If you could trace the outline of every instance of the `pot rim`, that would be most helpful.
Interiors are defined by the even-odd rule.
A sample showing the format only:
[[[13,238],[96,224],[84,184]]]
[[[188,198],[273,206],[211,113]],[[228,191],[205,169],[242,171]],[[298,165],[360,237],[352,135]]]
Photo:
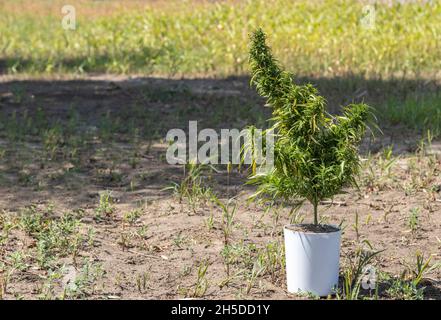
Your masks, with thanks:
[[[300,223],[298,224],[285,224],[283,227],[284,230],[288,230],[294,233],[309,234],[321,235],[332,234],[341,233],[341,229],[342,230],[339,226],[332,224],[318,224],[320,225],[333,227],[337,229],[336,231],[328,232],[320,232],[302,231],[295,231],[288,228],[288,227],[293,226],[300,226],[305,225],[309,225],[311,224],[304,223]]]

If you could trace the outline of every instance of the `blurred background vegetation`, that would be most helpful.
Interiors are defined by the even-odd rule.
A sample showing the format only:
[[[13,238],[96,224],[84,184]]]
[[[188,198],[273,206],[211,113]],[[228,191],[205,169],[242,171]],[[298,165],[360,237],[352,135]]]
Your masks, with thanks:
[[[321,0],[316,1],[296,0],[192,1],[188,0],[174,1],[69,1],[76,8],[77,30],[64,30],[61,26],[63,1],[2,0],[0,4],[0,73],[42,75],[100,73],[133,74],[145,76],[178,77],[222,77],[247,75],[248,35],[257,26],[262,26],[269,35],[274,52],[283,64],[301,79],[315,79],[321,90],[343,94],[353,93],[349,98],[367,100],[381,109],[380,116],[387,118],[392,124],[399,123],[417,129],[439,131],[441,119],[441,102],[438,91],[441,62],[441,3],[437,1],[375,1],[375,20],[373,29],[364,27],[362,21],[366,14],[364,7],[373,1]],[[321,81],[330,87],[321,88]]]
[[[69,1],[77,9],[77,30],[64,30],[61,26],[61,1],[51,1],[7,0],[2,2],[0,22],[0,58],[5,60],[7,72],[101,72],[176,75],[174,74],[196,75],[201,74],[226,75],[247,73],[247,53],[248,33],[257,26],[262,26],[271,37],[274,50],[286,66],[297,74],[329,76],[351,74],[370,76],[435,76],[441,65],[441,3],[437,1],[410,1],[406,4],[376,4],[374,29],[364,28],[362,24],[364,1],[325,0],[316,1],[298,0],[259,0],[206,2],[200,1]]]

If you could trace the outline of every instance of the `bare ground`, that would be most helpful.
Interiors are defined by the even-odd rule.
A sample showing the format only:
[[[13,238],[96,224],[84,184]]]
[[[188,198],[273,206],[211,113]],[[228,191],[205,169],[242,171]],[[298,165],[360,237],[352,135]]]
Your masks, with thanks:
[[[202,182],[223,200],[234,197],[237,209],[229,242],[231,250],[226,259],[221,209],[203,196],[191,202],[163,189],[184,178],[183,167],[169,165],[163,160],[166,146],[162,140],[169,128],[187,128],[188,120],[198,120],[200,127],[223,128],[240,128],[251,123],[262,125],[268,116],[262,101],[248,86],[247,79],[236,78],[195,80],[97,77],[77,80],[3,80],[0,84],[1,136],[0,145],[0,200],[2,236],[0,240],[0,296],[7,299],[24,298],[152,299],[190,298],[223,299],[234,298],[257,299],[287,299],[302,298],[287,293],[284,276],[282,226],[290,222],[290,209],[282,206],[268,210],[246,200],[254,189],[243,185],[247,173],[236,169],[229,175],[224,167],[219,172],[205,172]],[[431,264],[441,260],[441,179],[439,175],[441,163],[436,140],[429,148],[417,150],[419,136],[400,127],[383,127],[384,135],[373,140],[367,137],[362,147],[364,166],[359,190],[352,189],[321,206],[320,213],[325,222],[342,225],[344,229],[342,248],[342,271],[349,267],[357,248],[372,246],[373,250],[383,250],[372,263],[384,279],[384,286],[395,279],[411,279],[417,252],[422,252],[426,260],[431,256]],[[41,214],[44,218],[43,229],[69,211],[79,222],[78,231],[83,237],[78,240],[74,234],[64,233],[55,240],[79,241],[74,250],[61,251],[44,249],[39,235],[29,231],[30,222],[24,222],[23,216]],[[420,287],[425,285],[424,298],[440,299],[441,270],[434,270],[425,275]],[[296,216],[310,222],[311,206],[305,204]],[[109,210],[100,211],[100,197],[110,190]],[[351,98],[347,94],[345,99],[329,96],[331,109]],[[403,298],[397,293],[387,292],[380,287],[381,298]],[[393,156],[388,156],[382,149],[393,144]],[[259,258],[265,268],[257,271]]]

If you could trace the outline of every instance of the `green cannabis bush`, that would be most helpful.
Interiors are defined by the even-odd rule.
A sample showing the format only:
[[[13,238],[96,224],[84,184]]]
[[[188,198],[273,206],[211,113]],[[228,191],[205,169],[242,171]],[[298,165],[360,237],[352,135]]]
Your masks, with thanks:
[[[257,90],[259,94],[267,99],[267,103],[272,109],[273,130],[275,135],[274,156],[274,167],[267,172],[255,174],[251,178],[251,182],[259,186],[255,196],[269,195],[276,199],[280,199],[301,201],[308,200],[314,207],[314,225],[319,223],[317,208],[321,200],[331,198],[340,191],[346,185],[355,184],[355,177],[360,167],[357,147],[366,131],[366,120],[370,114],[368,105],[362,104],[351,104],[345,107],[341,116],[332,116],[325,111],[325,100],[311,84],[303,85],[295,84],[293,75],[280,67],[277,61],[273,56],[270,48],[266,43],[266,37],[262,29],[258,29],[251,36],[250,61],[252,78],[251,83]]]

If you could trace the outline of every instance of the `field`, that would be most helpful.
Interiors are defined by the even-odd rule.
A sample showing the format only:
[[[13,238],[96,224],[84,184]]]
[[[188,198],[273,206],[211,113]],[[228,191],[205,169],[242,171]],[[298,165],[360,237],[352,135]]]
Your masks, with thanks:
[[[440,299],[441,283],[441,145],[438,137],[441,121],[441,100],[439,94],[441,5],[437,3],[376,4],[376,28],[369,30],[361,28],[363,1],[190,1],[172,2],[156,1],[104,2],[70,1],[77,9],[77,30],[61,29],[60,1],[0,1],[0,41],[0,299],[160,299],[183,298],[225,299],[315,299],[286,293],[282,226],[290,222],[311,221],[311,206],[305,205],[298,212],[278,204],[264,205],[247,201],[255,188],[245,184],[250,167],[170,165],[165,161],[166,133],[171,128],[187,129],[189,120],[197,120],[199,128],[242,128],[251,124],[265,128],[270,113],[264,102],[249,85],[247,58],[248,34],[258,22],[271,37],[271,44],[282,63],[296,74],[298,83],[312,82],[327,99],[330,113],[338,113],[340,106],[353,101],[364,101],[374,108],[381,131],[365,137],[361,149],[363,169],[358,179],[359,189],[353,188],[320,206],[322,221],[343,225],[340,283],[345,290],[333,299]],[[360,289],[358,267],[370,265],[376,269],[375,289]]]

